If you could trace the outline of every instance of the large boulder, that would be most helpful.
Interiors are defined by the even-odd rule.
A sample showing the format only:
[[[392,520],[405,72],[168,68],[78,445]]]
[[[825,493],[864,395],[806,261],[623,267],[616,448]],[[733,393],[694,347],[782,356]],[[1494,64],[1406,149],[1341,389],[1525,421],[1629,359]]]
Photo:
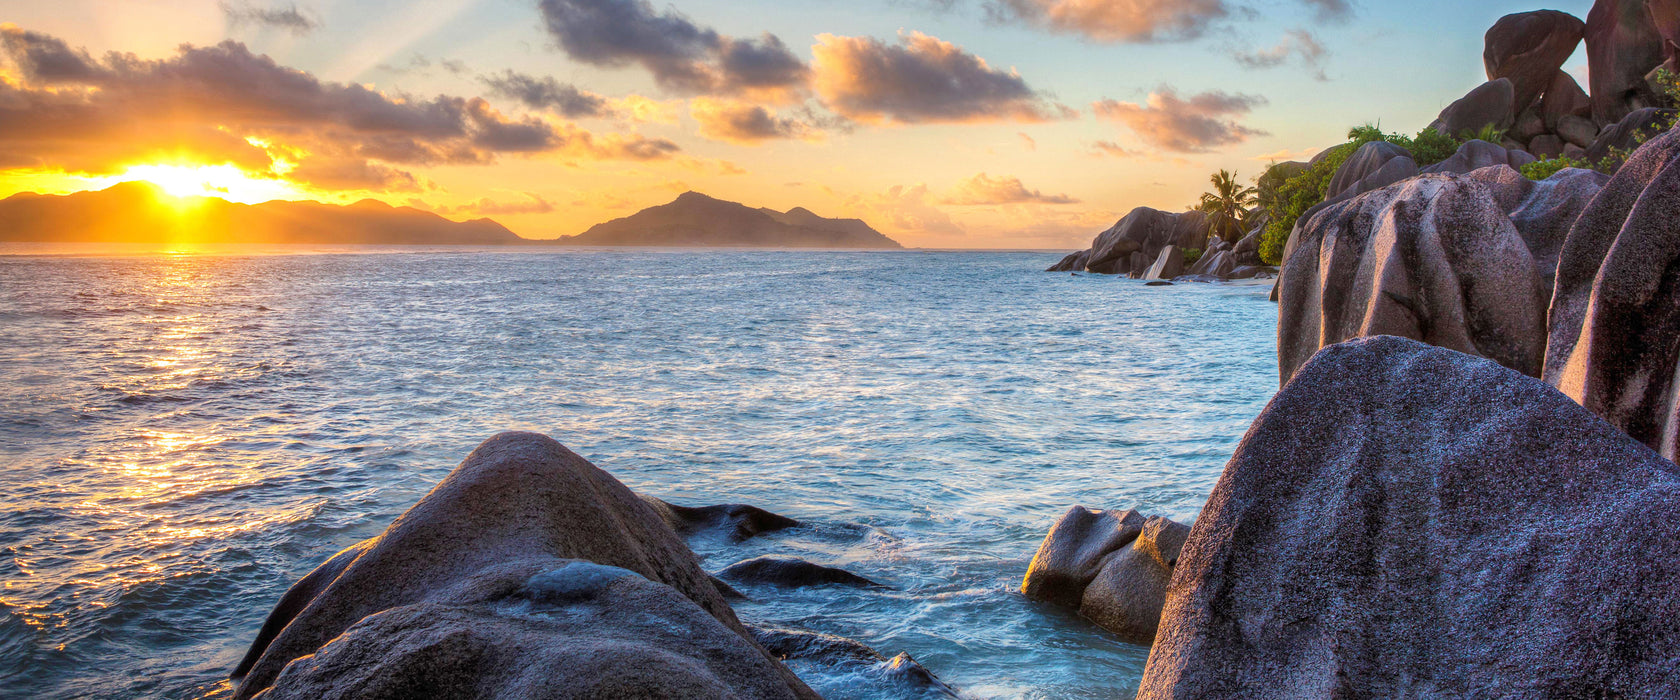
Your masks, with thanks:
[[[1617,123],[1631,111],[1658,105],[1657,99],[1644,77],[1665,60],[1662,37],[1657,31],[1646,0],[1597,0],[1587,17],[1585,35],[1589,66],[1589,91],[1593,104],[1593,117],[1600,126]]]
[[[1505,165],[1518,169],[1537,160],[1534,156],[1524,151],[1509,149],[1487,141],[1473,139],[1462,144],[1453,156],[1422,170],[1426,174],[1465,174],[1482,168],[1500,165]]]
[[[1165,518],[1143,516],[1135,511],[1093,511],[1075,505],[1054,525],[1036,553],[1022,582],[1022,593],[1029,598],[1071,608],[1130,643],[1148,646],[1154,638],[1164,595],[1189,528]]]
[[[1184,258],[1183,249],[1175,245],[1168,245],[1161,249],[1155,260],[1141,278],[1148,280],[1169,280],[1180,275],[1184,269]]]
[[[1419,174],[1419,168],[1408,149],[1383,141],[1373,141],[1360,146],[1333,175],[1326,191],[1326,198],[1331,200],[1359,194],[1384,187]]]
[[[723,535],[732,542],[741,542],[760,534],[779,531],[802,526],[799,521],[754,506],[742,504],[726,504],[696,507],[680,506],[649,496],[642,496],[643,500],[649,504],[673,530],[682,535],[688,536],[706,532],[715,532]]]
[[[1262,264],[1259,254],[1260,239],[1264,232],[1264,226],[1253,230],[1246,236],[1234,245],[1231,252],[1235,263],[1240,266],[1257,266]]]
[[[1663,131],[1666,124],[1670,123],[1674,114],[1673,110],[1657,108],[1642,108],[1629,113],[1618,122],[1603,129],[1586,149],[1585,158],[1594,164],[1611,155],[1613,150],[1630,152],[1639,147],[1642,141],[1652,138]]]
[[[1278,352],[1281,378],[1285,383],[1320,348],[1357,337],[1393,334],[1489,358],[1538,377],[1545,344],[1545,294],[1538,269],[1520,234],[1483,181],[1448,175],[1426,175],[1319,210],[1298,227],[1279,282]]]
[[[1192,267],[1183,274],[1190,276],[1200,276],[1212,279],[1225,279],[1239,266],[1235,265],[1233,252],[1227,251],[1221,251],[1210,255],[1205,255]]]
[[[1575,222],[1562,249],[1550,319],[1544,378],[1578,402],[1672,460],[1680,456],[1680,403],[1674,399],[1680,387],[1680,239],[1675,226],[1680,219],[1680,131],[1671,131],[1646,144],[1626,162]]]
[[[1551,9],[1505,15],[1499,20],[1485,34],[1484,66],[1489,80],[1504,78],[1511,80],[1515,90],[1514,108],[1519,112],[1535,103],[1553,81],[1554,76],[1575,51],[1583,38],[1585,22],[1569,14]]]
[[[1555,131],[1561,119],[1566,116],[1575,116],[1585,118],[1592,118],[1592,101],[1573,76],[1559,69],[1554,75],[1541,100],[1540,113],[1548,130]]]
[[[1158,256],[1165,246],[1174,245],[1184,248],[1203,248],[1208,234],[1208,222],[1206,213],[1198,211],[1171,213],[1141,206],[1127,214],[1113,227],[1101,234],[1094,240],[1086,266],[1090,271],[1106,274],[1126,274],[1141,275]],[[1143,269],[1136,269],[1131,262],[1136,253],[1142,253]]]
[[[1085,270],[1087,262],[1090,256],[1090,251],[1086,250],[1070,254],[1046,270],[1048,272],[1076,272]]]
[[[816,695],[754,642],[690,550],[656,510],[615,479],[551,439],[531,433],[504,433],[488,440],[381,535],[335,557],[287,594],[264,627],[277,633],[260,637],[236,673],[238,697],[390,697],[424,694],[437,697],[697,697],[811,698]]]
[[[1519,109],[1516,103],[1515,87],[1509,79],[1501,78],[1482,84],[1443,110],[1431,126],[1444,135],[1457,136],[1464,133],[1475,133],[1488,126],[1504,129],[1512,125]]]
[[[1597,195],[1610,178],[1605,174],[1586,169],[1566,168],[1541,181],[1530,180],[1508,166],[1495,166],[1471,172],[1467,177],[1483,182],[1502,211],[1506,212],[1535,262],[1546,304],[1549,304],[1563,245],[1580,214]]]
[[[1520,697],[1527,698],[1662,697],[1680,684],[1680,578],[1680,481],[1674,466],[1544,384],[1492,362],[1387,336],[1326,348],[1264,410],[1227,466],[1184,546],[1138,695],[1140,699],[1231,697]]]
[[[1647,8],[1652,20],[1653,27],[1661,38],[1666,65],[1672,70],[1680,69],[1680,0],[1647,0]]]

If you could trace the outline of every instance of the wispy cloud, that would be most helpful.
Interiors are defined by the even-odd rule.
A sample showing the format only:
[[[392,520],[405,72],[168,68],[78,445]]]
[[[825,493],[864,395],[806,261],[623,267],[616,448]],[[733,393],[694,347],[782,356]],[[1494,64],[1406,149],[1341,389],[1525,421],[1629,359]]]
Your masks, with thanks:
[[[1210,91],[1183,98],[1170,86],[1161,86],[1142,103],[1129,103],[1108,99],[1093,103],[1092,107],[1097,116],[1124,124],[1146,142],[1164,150],[1181,153],[1206,153],[1219,147],[1246,142],[1250,137],[1266,135],[1264,131],[1243,126],[1237,119],[1268,102],[1263,96]]]
[[[252,26],[280,29],[298,35],[305,35],[321,27],[322,23],[313,12],[307,12],[296,5],[289,5],[282,7],[260,7],[247,2],[235,3],[224,0],[218,4],[229,24],[235,27]]]

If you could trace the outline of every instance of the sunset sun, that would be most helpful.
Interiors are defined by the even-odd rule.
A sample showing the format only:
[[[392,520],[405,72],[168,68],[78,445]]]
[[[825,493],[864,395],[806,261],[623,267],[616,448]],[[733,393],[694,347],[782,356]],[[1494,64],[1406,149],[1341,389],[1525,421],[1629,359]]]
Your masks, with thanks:
[[[170,195],[177,197],[213,197],[244,204],[252,204],[279,199],[297,199],[303,196],[287,181],[274,178],[255,177],[232,164],[209,165],[149,164],[132,166],[114,179],[119,182],[143,181],[157,186]]]

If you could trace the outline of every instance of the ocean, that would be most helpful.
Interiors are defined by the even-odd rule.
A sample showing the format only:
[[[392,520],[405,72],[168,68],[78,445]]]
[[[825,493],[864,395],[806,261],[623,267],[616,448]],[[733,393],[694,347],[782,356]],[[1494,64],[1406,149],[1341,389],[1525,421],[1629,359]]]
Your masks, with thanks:
[[[286,587],[341,548],[377,534],[485,439],[502,430],[534,430],[554,437],[638,491],[684,505],[747,503],[812,524],[735,544],[703,537],[690,542],[711,571],[763,553],[796,556],[858,572],[890,590],[744,588],[743,621],[852,636],[890,656],[905,651],[968,697],[1125,697],[1135,692],[1148,650],[1123,644],[1069,612],[1023,599],[1017,587],[1040,540],[1069,505],[1130,509],[1192,522],[1244,432],[1276,390],[1275,311],[1264,285],[1146,287],[1136,280],[1042,272],[1060,253],[333,248],[232,250],[196,255],[0,255],[0,689],[23,698],[226,696],[227,676]],[[795,665],[811,686],[832,698],[863,697],[854,679]]]

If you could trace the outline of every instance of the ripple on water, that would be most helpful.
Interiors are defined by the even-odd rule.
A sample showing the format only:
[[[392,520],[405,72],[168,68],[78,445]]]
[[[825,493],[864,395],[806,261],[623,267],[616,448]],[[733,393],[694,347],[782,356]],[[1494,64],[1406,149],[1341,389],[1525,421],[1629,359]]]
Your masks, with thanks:
[[[700,536],[692,543],[710,571],[763,554],[799,556],[890,584],[891,590],[828,588],[789,591],[744,585],[743,619],[855,637],[889,655],[904,651],[972,697],[1120,697],[1134,690],[1148,652],[1119,643],[1069,613],[1025,600],[1013,591],[1041,537],[1067,506],[1124,507],[1193,520],[1230,451],[1275,388],[1274,311],[1262,287],[1180,286],[1150,290],[1131,280],[1036,273],[1058,256],[1037,254],[370,250],[336,255],[0,258],[0,434],[0,581],[0,685],[34,697],[227,695],[226,676],[285,587],[336,551],[377,533],[490,434],[516,428],[551,434],[638,490],[684,504],[747,502],[812,524],[737,544]],[[857,696],[856,672],[801,662],[795,667],[832,698]]]

